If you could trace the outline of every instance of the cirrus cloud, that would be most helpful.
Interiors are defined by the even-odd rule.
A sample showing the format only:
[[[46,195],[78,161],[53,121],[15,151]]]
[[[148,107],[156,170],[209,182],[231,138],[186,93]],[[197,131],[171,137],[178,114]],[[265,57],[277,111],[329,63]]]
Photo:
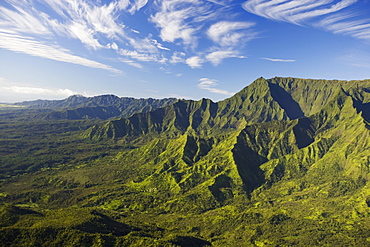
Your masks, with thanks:
[[[69,96],[78,94],[78,93],[66,88],[67,89],[59,89],[41,88],[33,87],[15,86],[11,86],[9,87],[3,87],[3,90],[9,91],[13,93],[24,94],[40,95],[51,96],[63,96],[67,97]]]
[[[217,80],[208,78],[202,78],[198,80],[200,81],[199,82],[198,87],[201,89],[206,90],[210,92],[219,94],[228,95],[230,96],[234,94],[234,93],[224,90],[218,89],[215,87],[219,84],[217,84]]]
[[[236,31],[243,30],[244,30],[251,27],[255,25],[255,23],[249,22],[237,22],[225,21],[221,21],[214,24],[208,29],[207,34],[214,42],[222,46],[233,46],[237,45],[242,38],[248,35],[244,32],[238,32]]]
[[[62,48],[58,46],[54,46],[43,43],[33,39],[29,37],[24,37],[14,34],[10,33],[6,33],[0,29],[0,47],[5,49],[30,55],[54,60],[64,62],[81,65],[88,67],[102,69],[115,73],[122,73],[122,71],[114,68],[110,66],[88,59],[71,54],[69,50]]]
[[[186,64],[190,66],[192,68],[201,68],[202,66],[202,62],[203,64],[204,60],[198,56],[194,56],[192,57],[191,57],[187,59],[186,60]]]
[[[192,68],[201,68],[203,63],[210,62],[217,67],[225,58],[238,57],[242,53],[241,49],[250,40],[256,37],[252,28],[256,23],[244,21],[234,21],[235,16],[227,15],[232,5],[230,0],[207,1],[201,0],[157,0],[151,2],[147,0],[120,0],[98,1],[76,0],[29,0],[25,1],[11,0],[4,0],[6,4],[0,4],[0,48],[29,55],[101,69],[116,73],[123,72],[110,65],[93,60],[99,58],[108,61],[119,61],[140,69],[144,67],[144,62],[177,64],[182,62]],[[140,11],[140,20],[157,28],[148,32],[146,27],[142,29],[133,22],[125,22],[133,15]],[[111,54],[113,51],[118,58],[106,58],[106,54]],[[86,53],[86,58],[74,54]],[[81,43],[87,51],[81,51]]]
[[[295,62],[295,60],[288,59],[284,59],[270,58],[260,58],[262,59],[274,62]]]
[[[243,8],[247,11],[254,14],[271,20],[287,22],[297,25],[307,25],[321,28],[334,33],[338,33],[351,36],[358,39],[370,40],[370,21],[368,18],[364,19],[358,19],[360,14],[348,8],[359,2],[358,0],[342,0],[338,1],[328,0],[304,0],[300,1],[292,0],[274,0],[270,1],[262,0],[248,0],[242,4]]]
[[[206,59],[211,62],[214,66],[216,66],[222,62],[222,60],[226,58],[239,57],[237,51],[227,50],[220,50],[218,51],[212,52],[206,55]]]

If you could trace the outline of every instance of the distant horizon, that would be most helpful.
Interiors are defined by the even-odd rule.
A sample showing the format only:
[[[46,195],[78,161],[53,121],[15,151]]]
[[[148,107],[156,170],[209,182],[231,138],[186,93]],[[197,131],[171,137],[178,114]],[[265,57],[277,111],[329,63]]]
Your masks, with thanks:
[[[370,80],[370,78],[362,79],[347,80],[335,79],[310,78],[305,78],[293,77],[289,76],[285,77],[276,76],[268,78],[262,76],[257,78],[250,83],[243,87],[238,91],[228,97],[227,98],[216,101],[210,98],[204,97],[202,97],[198,99],[184,98],[168,97],[159,98],[147,97],[140,97],[122,96],[112,93],[101,94],[95,95],[91,95],[73,94],[62,98],[46,99],[36,98],[38,99],[23,100],[11,102],[6,102],[0,101],[0,105],[3,104],[8,104],[10,105],[24,102],[41,101],[58,101],[67,99],[74,96],[78,96],[86,98],[90,98],[102,96],[115,96],[121,98],[145,99],[167,99],[171,98],[181,100],[191,100],[198,101],[204,99],[209,99],[213,101],[214,102],[218,102],[224,100],[233,96],[240,91],[246,87],[250,85],[255,81],[260,78],[265,78],[263,79],[269,80],[275,78],[290,78],[308,80],[316,80],[337,81],[345,81],[349,82],[354,81],[361,81]]]

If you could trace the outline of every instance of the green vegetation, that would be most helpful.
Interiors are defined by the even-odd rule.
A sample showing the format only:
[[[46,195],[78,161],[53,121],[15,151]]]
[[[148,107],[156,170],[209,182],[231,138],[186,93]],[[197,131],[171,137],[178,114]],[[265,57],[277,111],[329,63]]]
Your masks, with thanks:
[[[52,121],[66,119],[74,120],[83,119],[107,119],[121,117],[129,117],[135,113],[152,111],[158,108],[170,105],[178,100],[173,98],[159,100],[155,99],[137,99],[125,97],[120,98],[113,95],[106,95],[91,97],[86,97],[78,95],[75,95],[63,100],[43,100],[29,101],[13,104],[0,104],[0,119],[10,120],[8,119],[27,121],[35,119]],[[18,111],[13,110],[18,107]]]
[[[26,108],[0,110],[0,153],[0,203],[0,245],[9,246],[333,246],[370,246],[370,133],[369,129],[370,111],[370,81],[332,81],[289,78],[260,78],[234,96],[218,103],[205,99],[198,101],[176,101],[116,119],[99,118],[70,120],[41,118],[34,120],[26,119],[36,111],[56,112],[56,102],[28,102]],[[75,103],[64,108],[65,112],[75,108],[84,98],[76,96],[64,101]],[[133,100],[127,108],[142,109]],[[116,99],[111,96],[103,99],[110,101]],[[109,107],[103,103],[98,107]]]

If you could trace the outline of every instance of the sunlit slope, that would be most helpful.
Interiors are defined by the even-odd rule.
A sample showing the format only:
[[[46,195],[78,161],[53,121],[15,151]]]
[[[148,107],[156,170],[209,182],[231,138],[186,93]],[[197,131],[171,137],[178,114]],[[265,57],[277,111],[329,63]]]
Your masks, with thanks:
[[[122,117],[128,117],[136,113],[143,112],[147,112],[173,104],[178,100],[174,98],[160,99],[138,99],[126,97],[120,97],[113,95],[103,95],[91,97],[86,97],[79,95],[74,95],[62,100],[43,100],[27,101],[13,104],[6,107],[0,107],[0,120],[18,119],[22,121],[38,121],[43,120],[50,121],[66,119],[72,120],[85,119],[106,119]]]
[[[118,145],[115,151],[99,157],[70,162],[55,167],[5,180],[1,188],[1,202],[10,203],[1,210],[2,242],[8,244],[16,232],[22,235],[16,243],[37,243],[37,237],[45,238],[50,245],[90,242],[97,245],[100,240],[104,246],[134,245],[173,246],[332,246],[368,246],[370,242],[370,135],[369,124],[370,81],[341,81],[311,80],[291,78],[260,78],[230,98],[216,103],[206,99],[198,101],[179,101],[166,107],[98,124],[76,136],[93,147],[98,144]]]
[[[368,105],[370,101],[370,81],[334,81],[288,78],[279,78],[268,79],[260,78],[230,98],[216,103],[206,99],[198,101],[181,101],[167,107],[143,114],[136,114],[131,117],[112,121],[103,126],[96,126],[86,135],[93,139],[129,137],[150,133],[176,132],[184,133],[189,127],[203,134],[211,129],[212,131],[238,129],[240,125],[279,120],[292,120],[304,117],[308,117],[322,110],[341,91],[353,99],[353,105],[367,121],[369,114]]]
[[[267,188],[277,182],[295,178],[320,183],[314,179],[320,177],[317,173],[322,169],[329,169],[329,175],[323,176],[329,180],[322,183],[331,182],[331,176],[355,179],[367,176],[368,154],[368,130],[365,117],[368,93],[364,88],[367,82],[320,81],[288,78],[276,78],[268,80],[261,78],[229,99],[215,104],[211,100],[192,101],[182,101],[155,111],[109,122],[102,126],[95,126],[84,135],[96,140],[108,138],[129,140],[151,140],[150,142],[128,153],[122,153],[119,159],[123,167],[127,166],[145,171],[139,182],[134,181],[130,186],[152,191],[167,191],[172,199],[165,204],[185,211],[187,203],[192,205],[192,210],[196,209],[197,201],[201,201],[201,208],[206,209],[217,207],[241,195],[246,196],[258,188]]]

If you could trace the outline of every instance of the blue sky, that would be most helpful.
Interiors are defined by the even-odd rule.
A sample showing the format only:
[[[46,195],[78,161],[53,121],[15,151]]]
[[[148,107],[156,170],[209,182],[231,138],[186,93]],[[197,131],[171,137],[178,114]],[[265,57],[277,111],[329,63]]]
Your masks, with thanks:
[[[227,98],[260,77],[270,78],[275,76],[349,80],[370,78],[370,2],[351,0],[250,0],[246,1],[218,0],[95,0],[1,0],[0,5],[0,102],[13,102],[38,99],[62,99],[74,94],[89,96],[105,94],[141,98],[161,98],[172,97],[193,99],[208,98],[217,101]]]

